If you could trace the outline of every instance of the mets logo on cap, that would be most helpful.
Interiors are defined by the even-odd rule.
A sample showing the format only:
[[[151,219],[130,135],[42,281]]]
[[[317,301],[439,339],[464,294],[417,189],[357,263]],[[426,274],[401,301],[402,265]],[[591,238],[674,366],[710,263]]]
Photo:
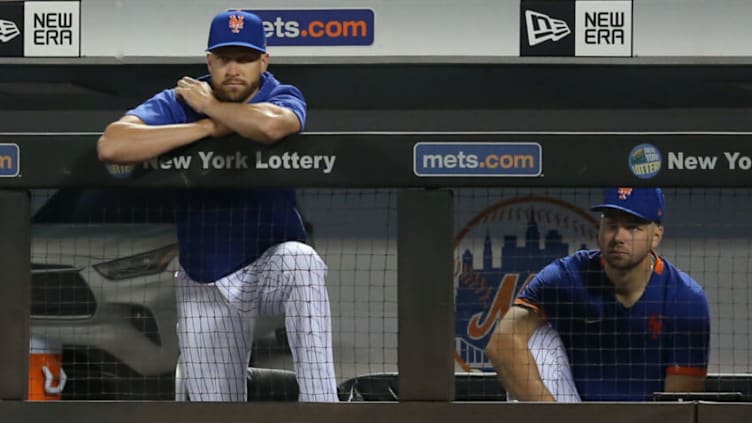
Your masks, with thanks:
[[[624,187],[619,187],[617,190],[618,198],[621,200],[626,200],[632,193],[632,188]]]
[[[244,16],[234,15],[230,15],[228,25],[232,32],[234,33],[238,33],[243,29],[244,23]]]

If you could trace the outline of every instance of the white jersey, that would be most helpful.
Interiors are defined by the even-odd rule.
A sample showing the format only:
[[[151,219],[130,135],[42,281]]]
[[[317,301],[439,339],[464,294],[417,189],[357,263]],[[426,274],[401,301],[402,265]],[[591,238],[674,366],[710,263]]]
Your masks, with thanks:
[[[553,395],[557,402],[580,402],[581,400],[575,385],[566,350],[561,339],[556,330],[547,324],[543,324],[533,334],[528,342],[528,346],[536,362],[542,380],[549,392]],[[507,401],[515,401],[514,397],[507,393]]]

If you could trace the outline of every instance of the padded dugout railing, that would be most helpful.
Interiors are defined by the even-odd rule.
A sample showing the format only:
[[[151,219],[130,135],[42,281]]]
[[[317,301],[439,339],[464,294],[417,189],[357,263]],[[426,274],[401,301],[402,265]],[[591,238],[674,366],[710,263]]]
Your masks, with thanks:
[[[453,346],[452,246],[451,192],[443,188],[484,186],[559,187],[601,187],[607,185],[657,185],[667,187],[752,187],[752,173],[720,168],[711,173],[687,172],[660,173],[651,179],[640,179],[630,171],[626,161],[633,146],[649,142],[663,151],[688,151],[709,155],[742,149],[751,141],[749,133],[615,132],[601,133],[501,132],[493,133],[434,133],[308,134],[292,137],[272,147],[259,147],[251,143],[225,143],[207,140],[166,156],[162,160],[178,155],[196,156],[199,151],[264,158],[287,153],[336,156],[335,165],[328,174],[316,169],[269,169],[250,166],[246,169],[203,169],[196,167],[178,171],[152,166],[137,166],[128,178],[117,177],[97,160],[95,148],[96,134],[1,134],[0,143],[19,146],[19,159],[10,163],[18,168],[18,176],[0,179],[0,242],[3,282],[0,286],[0,335],[5,341],[0,353],[0,398],[0,420],[10,422],[50,420],[162,422],[169,419],[200,423],[208,419],[256,419],[268,422],[302,419],[321,421],[403,421],[444,420],[487,421],[494,419],[552,419],[569,423],[607,414],[612,421],[699,422],[738,418],[749,412],[748,405],[710,405],[694,403],[590,404],[544,404],[456,403],[454,399]],[[24,190],[35,188],[89,186],[114,187],[123,186],[221,186],[262,185],[308,187],[399,187],[399,345],[400,403],[392,404],[331,405],[276,403],[255,404],[133,403],[25,403],[28,353],[29,227],[29,199]],[[415,146],[420,143],[460,144],[465,143],[538,143],[540,173],[530,177],[421,176],[415,169]]]

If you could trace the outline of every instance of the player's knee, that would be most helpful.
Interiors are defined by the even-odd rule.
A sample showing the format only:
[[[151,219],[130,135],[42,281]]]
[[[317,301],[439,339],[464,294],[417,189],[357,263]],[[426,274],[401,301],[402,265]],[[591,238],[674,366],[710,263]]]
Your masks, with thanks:
[[[327,271],[327,267],[317,252],[309,245],[299,242],[286,242],[281,244],[278,253],[282,256],[284,264],[284,270],[296,273],[296,279],[304,279],[302,280],[312,279],[312,282],[319,280],[323,283],[323,279]]]

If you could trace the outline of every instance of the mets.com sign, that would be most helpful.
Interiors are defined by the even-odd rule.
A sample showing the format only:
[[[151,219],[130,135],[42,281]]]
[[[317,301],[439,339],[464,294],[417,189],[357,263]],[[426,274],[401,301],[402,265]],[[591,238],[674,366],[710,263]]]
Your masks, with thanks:
[[[443,143],[421,142],[414,145],[414,174],[421,177],[536,177],[542,175],[542,149],[540,144],[521,142],[517,143],[503,142],[468,143]]]
[[[365,46],[372,45],[374,40],[374,12],[370,9],[327,9],[297,10],[289,9],[287,10],[247,10],[257,15],[262,19],[267,39],[268,46]]]
[[[15,177],[19,175],[20,169],[20,147],[16,144],[0,144],[0,177]]]

